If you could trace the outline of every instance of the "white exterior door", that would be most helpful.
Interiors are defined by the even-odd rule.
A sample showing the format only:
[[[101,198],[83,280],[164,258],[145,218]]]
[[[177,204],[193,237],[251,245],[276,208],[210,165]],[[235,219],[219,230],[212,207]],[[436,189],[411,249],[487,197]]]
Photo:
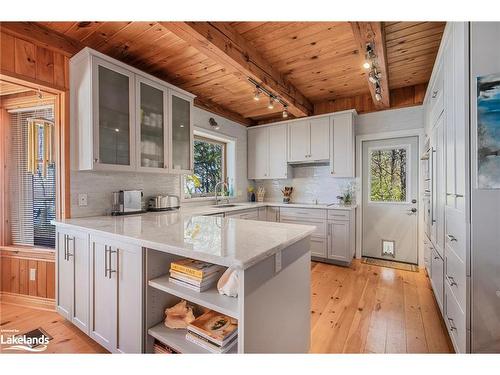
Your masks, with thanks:
[[[362,256],[378,258],[416,264],[418,263],[417,238],[418,212],[418,137],[406,137],[363,142],[362,156],[363,160],[363,172],[362,181],[363,187],[362,206],[363,210],[362,243]]]

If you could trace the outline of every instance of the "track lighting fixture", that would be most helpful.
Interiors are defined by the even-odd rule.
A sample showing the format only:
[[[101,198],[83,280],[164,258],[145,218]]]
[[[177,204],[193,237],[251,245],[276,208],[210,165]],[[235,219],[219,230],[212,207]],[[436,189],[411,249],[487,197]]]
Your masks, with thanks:
[[[378,69],[374,68],[369,72],[369,78],[368,76],[369,81],[373,84],[376,84],[380,82],[380,75],[377,70]]]
[[[283,118],[287,118],[288,116],[287,106],[285,105],[282,112],[282,116]]]
[[[363,66],[365,69],[369,69],[371,66],[371,64],[369,62],[365,61],[363,65]]]
[[[255,101],[259,101],[260,99],[261,90],[257,87],[254,92],[254,99]]]
[[[377,82],[375,85],[375,98],[377,101],[381,101],[382,99],[381,91],[381,87],[379,83]]]
[[[274,109],[274,101],[272,96],[270,96],[269,100],[268,109]]]
[[[377,93],[375,94],[375,98],[377,101],[381,101],[382,99],[382,98],[381,94]]]

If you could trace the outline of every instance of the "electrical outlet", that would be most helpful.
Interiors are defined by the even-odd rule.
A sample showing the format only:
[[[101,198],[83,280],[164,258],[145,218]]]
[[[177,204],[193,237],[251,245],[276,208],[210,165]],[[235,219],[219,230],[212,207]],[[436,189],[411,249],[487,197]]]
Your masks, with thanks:
[[[275,254],[275,273],[277,273],[281,271],[282,265],[282,252],[280,251]]]
[[[36,279],[36,269],[32,268],[30,268],[29,276],[29,280],[31,281],[35,281]]]
[[[78,195],[78,206],[83,207],[87,206],[88,201],[87,200],[87,194],[83,193],[79,194]]]

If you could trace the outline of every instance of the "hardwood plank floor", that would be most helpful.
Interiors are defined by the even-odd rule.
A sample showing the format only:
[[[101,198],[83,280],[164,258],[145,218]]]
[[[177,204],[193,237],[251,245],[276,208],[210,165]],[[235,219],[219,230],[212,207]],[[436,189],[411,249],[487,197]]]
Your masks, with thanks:
[[[424,270],[412,272],[364,264],[357,260],[348,268],[320,263],[313,263],[311,269],[312,274],[311,353],[453,353],[453,348]]]
[[[311,266],[312,277],[311,322],[311,353],[452,353],[453,349],[433,295],[428,278],[423,270],[417,273],[364,264],[356,260],[349,268],[313,262]],[[104,349],[56,313],[0,303],[0,329],[18,329],[21,333],[41,327],[54,337],[45,353],[106,353]]]
[[[54,338],[49,342],[47,350],[41,353],[106,353],[108,352],[73,325],[55,312],[34,309],[10,304],[0,303],[0,331],[17,329],[20,334],[41,327]],[[0,353],[11,354],[22,353],[26,354],[26,352],[10,351],[1,350],[3,345],[0,348]]]

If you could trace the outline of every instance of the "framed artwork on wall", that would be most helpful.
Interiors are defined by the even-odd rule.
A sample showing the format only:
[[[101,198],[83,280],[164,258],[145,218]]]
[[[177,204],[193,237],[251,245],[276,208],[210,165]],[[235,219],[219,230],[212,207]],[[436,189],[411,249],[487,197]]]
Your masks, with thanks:
[[[479,189],[500,189],[500,73],[477,77],[477,161],[477,185]]]

